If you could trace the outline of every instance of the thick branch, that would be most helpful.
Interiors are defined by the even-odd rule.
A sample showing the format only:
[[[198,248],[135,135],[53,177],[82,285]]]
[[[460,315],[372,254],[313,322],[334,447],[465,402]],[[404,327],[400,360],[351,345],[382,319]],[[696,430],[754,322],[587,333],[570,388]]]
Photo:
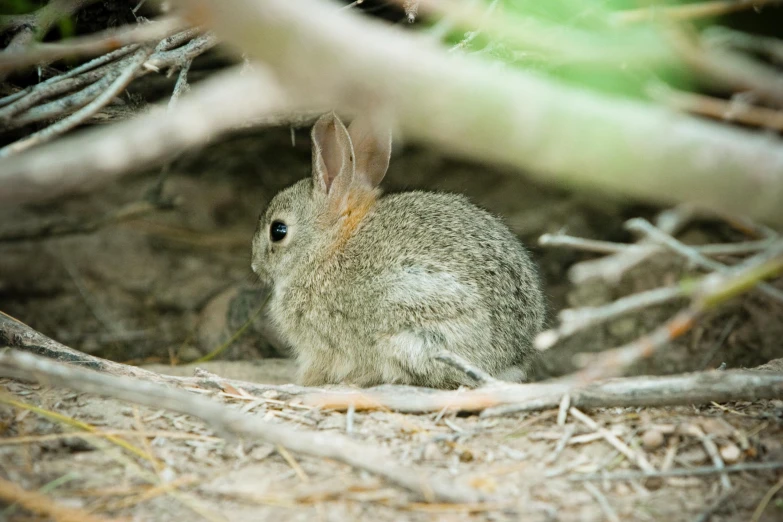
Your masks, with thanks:
[[[230,2],[215,0],[177,0],[191,8],[194,21],[213,26],[221,38],[275,68],[292,91],[310,97],[324,98],[345,109],[356,111],[382,107],[397,118],[398,127],[410,137],[441,146],[461,155],[514,165],[539,178],[564,185],[589,185],[619,194],[660,202],[686,201],[783,224],[783,147],[779,139],[724,127],[647,104],[611,98],[510,69],[498,69],[472,58],[449,56],[430,42],[360,17],[349,10],[338,12],[331,3],[313,0],[292,3],[285,0],[238,0]]]
[[[91,356],[65,346],[0,313],[0,345],[6,344],[20,350],[84,368],[89,368],[109,375],[135,378],[162,384],[211,388],[228,385],[258,396],[268,390],[276,390],[285,396],[306,395],[309,403],[346,410],[352,404],[358,409],[389,408],[404,412],[437,412],[445,408],[456,411],[480,411],[497,406],[503,407],[485,412],[489,416],[524,411],[557,408],[564,394],[571,396],[570,406],[581,408],[679,405],[732,401],[783,398],[783,377],[781,360],[776,360],[755,370],[710,371],[663,377],[644,377],[613,379],[577,387],[564,381],[535,384],[504,384],[472,390],[442,391],[404,386],[385,385],[365,390],[330,391],[293,385],[266,385],[233,380],[197,377],[187,378],[169,376]]]
[[[712,371],[660,377],[642,377],[615,379],[578,387],[570,387],[563,383],[512,385],[457,391],[403,392],[397,389],[320,393],[306,397],[306,403],[345,410],[352,403],[356,409],[369,409],[388,408],[403,412],[436,412],[445,409],[453,411],[484,411],[483,416],[497,416],[520,412],[557,408],[565,392],[569,393],[572,406],[584,409],[607,407],[667,406],[779,398],[783,397],[783,374],[750,370]]]

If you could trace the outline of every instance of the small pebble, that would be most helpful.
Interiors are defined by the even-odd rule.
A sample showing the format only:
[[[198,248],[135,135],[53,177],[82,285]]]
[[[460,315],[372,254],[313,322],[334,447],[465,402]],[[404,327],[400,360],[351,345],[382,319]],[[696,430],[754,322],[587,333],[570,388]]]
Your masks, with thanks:
[[[740,458],[741,452],[738,446],[732,443],[720,448],[720,454],[725,463],[730,464],[736,463]]]
[[[664,435],[658,430],[654,429],[650,429],[645,432],[642,437],[642,441],[643,447],[647,450],[652,450],[656,449],[660,447],[664,444]]]

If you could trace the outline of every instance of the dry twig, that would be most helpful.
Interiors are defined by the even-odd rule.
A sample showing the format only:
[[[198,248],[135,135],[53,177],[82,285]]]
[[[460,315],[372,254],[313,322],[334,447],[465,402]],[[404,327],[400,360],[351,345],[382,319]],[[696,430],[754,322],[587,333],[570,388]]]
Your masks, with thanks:
[[[572,416],[598,433],[600,433],[605,440],[632,462],[636,464],[639,468],[646,472],[655,472],[656,470],[642,454],[634,451],[611,432],[600,426],[592,419],[576,408],[572,407],[568,410]]]
[[[449,481],[436,480],[390,462],[386,454],[338,435],[298,430],[283,425],[267,423],[256,417],[242,414],[222,404],[185,391],[168,388],[149,382],[104,374],[55,362],[42,357],[13,350],[0,351],[0,372],[4,376],[29,380],[65,387],[83,392],[107,396],[155,408],[165,408],[203,419],[217,430],[227,434],[260,438],[272,444],[279,445],[300,453],[318,457],[330,458],[376,474],[428,501],[467,503],[477,502],[481,497],[476,491]]]
[[[538,242],[539,246],[554,248],[566,248],[583,251],[607,254],[620,254],[628,251],[639,250],[639,244],[630,244],[582,238],[568,235],[563,233],[551,234],[546,233],[540,236]],[[701,254],[707,256],[740,255],[757,253],[766,249],[774,242],[774,238],[752,241],[748,241],[733,243],[722,243],[690,246]],[[665,248],[658,246],[657,251],[661,252]]]
[[[204,82],[172,110],[158,109],[138,118],[112,126],[110,131],[103,129],[60,140],[35,152],[0,160],[3,182],[0,191],[0,203],[40,201],[71,192],[86,191],[128,172],[150,166],[196,144],[200,144],[241,125],[253,118],[268,117],[287,109],[287,99],[270,75],[261,69],[251,69],[239,75],[237,70],[230,70]]]
[[[43,43],[30,46],[23,51],[15,53],[0,53],[0,74],[14,71],[23,66],[49,62],[68,57],[80,57],[93,56],[113,51],[132,44],[140,44],[159,41],[185,28],[183,22],[176,18],[166,18],[152,22],[136,25],[125,26],[86,36],[73,38],[63,42],[55,43]]]
[[[657,5],[621,11],[612,14],[610,19],[613,24],[621,25],[660,20],[683,21],[723,15],[738,11],[750,9],[758,9],[764,6],[779,4],[782,0],[708,0],[708,1],[669,6]]]
[[[645,308],[670,302],[686,295],[686,289],[681,286],[674,286],[655,289],[621,298],[607,305],[598,307],[586,307],[562,310],[558,315],[560,325],[555,329],[544,331],[535,338],[535,346],[540,350],[546,350],[564,338],[584,329],[599,325],[616,318]]]
[[[605,281],[617,283],[626,272],[659,252],[662,247],[647,241],[641,241],[634,245],[629,245],[627,250],[598,259],[586,261],[573,265],[569,270],[569,279],[577,285],[593,278],[599,278]],[[683,205],[663,211],[656,217],[656,225],[662,230],[671,235],[675,234],[697,215],[698,211],[690,205]]]
[[[103,92],[83,108],[62,120],[40,131],[34,133],[20,140],[0,149],[0,158],[12,155],[31,147],[47,141],[72,129],[82,123],[119,95],[132,80],[137,71],[143,64],[152,52],[152,48],[144,48],[136,53],[121,73],[114,78],[108,77],[112,80]]]
[[[712,461],[716,469],[721,470],[725,469],[725,465],[720,455],[719,449],[713,440],[708,436],[696,425],[690,424],[683,427],[683,432],[695,437],[699,439],[702,445]],[[728,492],[733,488],[727,472],[721,472],[720,478],[722,487],[724,492]]]
[[[56,22],[72,14],[97,0],[52,0],[32,14],[12,17],[16,20],[6,20],[6,23],[11,23],[20,29],[3,51],[2,55],[9,55],[21,52],[32,42],[35,37],[45,35]],[[7,77],[7,72],[0,71],[0,83]]]
[[[766,492],[756,509],[754,511],[751,518],[751,522],[759,522],[763,513],[771,500],[777,492],[783,489],[783,478],[782,478]]]
[[[0,340],[18,349],[117,376],[125,376],[161,384],[202,389],[241,389],[251,395],[263,397],[264,392],[274,390],[284,397],[305,396],[305,403],[345,410],[353,404],[356,410],[384,408],[407,412],[483,411],[482,416],[486,417],[558,407],[564,394],[569,393],[571,406],[585,409],[603,407],[658,406],[718,403],[738,400],[783,399],[783,375],[773,372],[748,370],[710,371],[671,376],[616,379],[579,386],[572,383],[508,384],[471,390],[445,391],[387,385],[365,390],[329,391],[292,385],[268,385],[210,377],[177,377],[161,375],[144,369],[113,362],[76,351],[48,338],[0,312]]]
[[[625,227],[629,230],[644,234],[649,239],[684,257],[691,262],[701,267],[723,273],[729,273],[732,268],[722,263],[709,259],[696,250],[684,244],[665,232],[659,229],[644,219],[639,218],[635,218],[626,222]],[[783,292],[762,281],[760,281],[756,286],[762,293],[783,303]],[[774,242],[767,248],[775,248]]]
[[[7,102],[0,110],[0,122],[10,129],[20,127],[41,121],[54,119],[70,113],[88,104],[106,91],[116,76],[131,66],[134,57],[124,58],[125,55],[138,49],[139,45],[131,44],[94,60],[65,73],[51,78],[28,89],[0,100],[0,104]],[[212,35],[199,35],[193,30],[185,30],[164,39],[156,46],[155,51],[144,63],[142,67],[137,67],[131,79],[135,79],[162,68],[173,67],[183,67],[194,58],[216,45],[217,41]],[[81,88],[85,88],[45,104],[35,106],[43,100]]]
[[[606,517],[610,522],[619,522],[620,520],[615,511],[611,507],[606,498],[596,486],[589,482],[585,482],[584,486],[587,491],[595,498]]]
[[[645,336],[621,347],[609,350],[593,355],[582,354],[578,356],[584,367],[576,376],[577,379],[592,380],[619,375],[629,366],[638,361],[650,357],[661,347],[689,331],[702,314],[728,299],[752,289],[762,281],[783,271],[783,240],[780,240],[767,250],[729,272],[713,273],[705,277],[685,290],[692,298],[691,306],[680,312],[664,324]]]
[[[17,504],[29,512],[46,517],[50,517],[59,522],[109,522],[106,518],[96,516],[84,510],[58,504],[44,494],[26,490],[18,485],[0,477],[0,498],[7,504]]]
[[[656,99],[669,106],[676,109],[728,122],[734,122],[764,129],[779,131],[783,130],[783,111],[751,105],[736,98],[729,101],[709,96],[679,91],[666,87],[657,86],[649,91],[652,98]]]

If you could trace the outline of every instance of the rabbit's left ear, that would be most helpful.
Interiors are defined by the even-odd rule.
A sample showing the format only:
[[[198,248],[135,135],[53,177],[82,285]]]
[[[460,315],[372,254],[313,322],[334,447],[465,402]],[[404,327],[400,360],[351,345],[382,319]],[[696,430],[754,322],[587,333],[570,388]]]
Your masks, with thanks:
[[[353,149],[348,131],[338,117],[333,112],[321,116],[313,127],[311,134],[312,140],[313,179],[315,189],[331,198],[341,199],[346,197],[354,177]]]
[[[392,141],[391,133],[388,127],[382,127],[378,125],[374,125],[375,121],[365,116],[359,116],[353,120],[348,129],[352,144],[355,160],[354,164],[356,181],[361,181],[371,188],[377,187],[381,182],[387,172],[390,160]]]

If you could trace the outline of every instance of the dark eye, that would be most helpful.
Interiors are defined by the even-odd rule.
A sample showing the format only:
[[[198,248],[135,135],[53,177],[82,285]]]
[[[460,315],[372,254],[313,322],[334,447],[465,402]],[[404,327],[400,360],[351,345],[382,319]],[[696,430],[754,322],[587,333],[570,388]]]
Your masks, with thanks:
[[[273,221],[270,228],[270,237],[273,242],[278,242],[285,238],[287,234],[288,229],[286,224],[280,221]]]

